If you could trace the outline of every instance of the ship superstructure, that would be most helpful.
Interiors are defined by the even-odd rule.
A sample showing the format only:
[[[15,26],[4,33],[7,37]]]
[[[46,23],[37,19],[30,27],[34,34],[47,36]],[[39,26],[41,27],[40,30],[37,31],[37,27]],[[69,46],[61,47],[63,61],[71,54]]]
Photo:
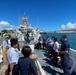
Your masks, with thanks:
[[[39,37],[41,36],[39,32],[40,32],[38,28],[34,27],[36,28],[30,26],[28,23],[28,17],[24,15],[24,16],[21,17],[22,25],[21,23],[20,28],[19,26],[17,30],[16,28],[16,36],[19,40],[23,41],[21,40],[26,41],[27,39],[27,32],[29,34],[29,38],[30,42],[32,39],[34,44],[35,43],[38,42]]]

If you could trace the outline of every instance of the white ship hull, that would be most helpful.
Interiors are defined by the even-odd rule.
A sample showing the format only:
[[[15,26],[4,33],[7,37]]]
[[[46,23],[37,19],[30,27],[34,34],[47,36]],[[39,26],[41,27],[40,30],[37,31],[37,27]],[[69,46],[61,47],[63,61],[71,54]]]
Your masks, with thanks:
[[[72,73],[74,71],[76,74],[76,51],[74,49],[70,49],[70,53],[69,51],[70,55],[70,64],[69,65],[71,68],[70,72]]]

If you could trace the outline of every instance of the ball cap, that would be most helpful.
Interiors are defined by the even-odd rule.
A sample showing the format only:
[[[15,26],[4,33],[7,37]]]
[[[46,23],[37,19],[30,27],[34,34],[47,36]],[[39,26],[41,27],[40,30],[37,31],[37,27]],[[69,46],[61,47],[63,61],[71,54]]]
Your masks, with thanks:
[[[5,39],[8,39],[10,37],[8,36],[4,36]]]
[[[63,37],[61,38],[67,38],[67,35],[65,34],[61,36]]]
[[[9,36],[5,34],[4,37],[6,39],[10,38],[9,37]]]

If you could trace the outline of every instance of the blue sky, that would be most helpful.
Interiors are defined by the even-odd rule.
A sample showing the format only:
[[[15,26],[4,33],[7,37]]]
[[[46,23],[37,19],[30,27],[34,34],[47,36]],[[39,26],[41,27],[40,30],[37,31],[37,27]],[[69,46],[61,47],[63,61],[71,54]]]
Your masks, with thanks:
[[[46,31],[50,31],[64,29],[76,29],[76,0],[0,0],[0,30],[4,29],[5,28],[9,29],[9,28],[11,29],[15,28],[19,26],[21,22],[20,23],[19,17],[24,15],[24,11],[25,13],[29,18],[29,24],[34,27],[35,26],[39,27],[39,28],[44,30]]]

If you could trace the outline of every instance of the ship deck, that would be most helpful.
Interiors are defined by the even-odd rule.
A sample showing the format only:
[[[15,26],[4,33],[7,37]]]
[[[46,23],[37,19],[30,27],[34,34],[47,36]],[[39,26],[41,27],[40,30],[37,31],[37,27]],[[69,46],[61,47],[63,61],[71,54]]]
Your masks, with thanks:
[[[46,74],[47,75],[63,75],[60,73],[63,73],[63,71],[60,65],[56,65],[52,63],[51,58],[52,58],[51,55],[50,56],[47,50],[40,49],[36,49],[34,50],[36,55],[37,55],[38,60],[40,63],[42,67]],[[8,63],[3,63],[1,65],[0,63],[0,68],[1,70],[1,66],[6,65]],[[21,42],[20,41],[21,47],[22,49],[22,47],[24,44],[25,43]],[[72,73],[72,75],[76,75],[75,73]]]
[[[39,59],[38,60],[40,63],[42,67],[46,74],[47,75],[62,75],[63,71],[60,65],[56,65],[52,63],[51,58],[52,58],[49,54],[47,50],[40,49],[40,50],[35,49],[35,52],[37,56]],[[74,72],[70,75],[76,75]]]

